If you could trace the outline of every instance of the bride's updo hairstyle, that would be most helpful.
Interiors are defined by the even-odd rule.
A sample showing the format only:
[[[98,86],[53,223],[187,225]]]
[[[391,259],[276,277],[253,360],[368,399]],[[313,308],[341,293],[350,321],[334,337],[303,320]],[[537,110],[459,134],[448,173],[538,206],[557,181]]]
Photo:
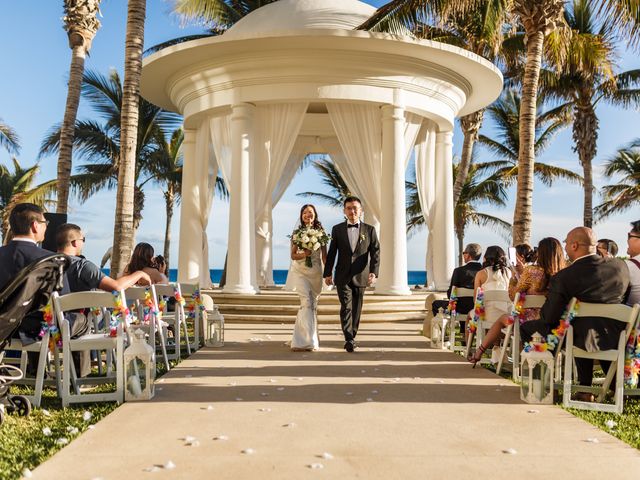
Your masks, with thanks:
[[[301,207],[299,219],[300,221],[300,225],[305,225],[305,223],[303,219],[303,214],[304,210],[308,207],[312,208],[312,209],[314,213],[314,217],[313,228],[316,229],[321,229],[323,228],[318,216],[317,211],[314,205],[312,204],[306,204]]]
[[[500,270],[503,274],[507,268],[507,261],[506,256],[504,251],[501,247],[493,245],[495,246],[490,246],[486,249],[484,257],[483,268],[491,267],[494,272]]]

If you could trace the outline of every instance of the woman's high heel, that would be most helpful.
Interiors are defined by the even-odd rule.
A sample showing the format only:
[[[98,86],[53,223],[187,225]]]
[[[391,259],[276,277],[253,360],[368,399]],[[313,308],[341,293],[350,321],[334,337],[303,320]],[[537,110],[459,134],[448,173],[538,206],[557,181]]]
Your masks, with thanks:
[[[475,368],[477,363],[480,361],[483,355],[487,348],[482,345],[480,345],[474,354],[470,355],[467,359],[473,365],[472,368]]]

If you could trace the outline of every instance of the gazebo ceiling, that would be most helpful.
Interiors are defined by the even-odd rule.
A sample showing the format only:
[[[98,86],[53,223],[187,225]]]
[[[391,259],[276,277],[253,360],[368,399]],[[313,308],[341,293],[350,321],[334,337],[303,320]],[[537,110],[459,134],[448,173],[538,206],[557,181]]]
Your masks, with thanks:
[[[328,102],[371,102],[381,104],[402,102],[407,109],[433,120],[444,129],[451,129],[455,117],[473,112],[493,102],[502,89],[502,75],[494,65],[471,52],[446,44],[372,32],[353,30],[376,10],[371,6],[355,0],[280,0],[252,12],[221,36],[194,40],[164,49],[144,59],[140,93],[154,104],[185,115],[185,128],[194,128],[204,116],[227,110],[231,105],[241,103],[311,102],[310,112],[321,113],[317,108]]]

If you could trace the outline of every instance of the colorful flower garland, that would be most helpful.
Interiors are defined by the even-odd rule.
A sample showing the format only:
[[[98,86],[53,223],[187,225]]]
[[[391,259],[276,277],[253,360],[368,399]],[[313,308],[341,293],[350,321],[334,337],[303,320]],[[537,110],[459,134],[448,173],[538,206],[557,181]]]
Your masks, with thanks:
[[[458,299],[457,294],[457,289],[454,285],[452,288],[450,297],[447,308],[447,314],[453,317],[456,316],[457,300]]]
[[[512,311],[510,316],[508,317],[507,322],[508,325],[511,325],[515,323],[515,318],[518,318],[521,326],[525,321],[524,307],[526,296],[526,292],[519,292],[518,301],[514,303]]]
[[[638,386],[640,374],[640,329],[631,332],[626,345],[625,354],[624,377],[624,383],[627,388],[635,388]]]
[[[196,289],[186,307],[187,312],[186,313],[187,318],[196,319],[196,311],[203,312],[205,309],[199,289]]]
[[[186,303],[179,290],[178,286],[174,286],[174,297],[177,303],[178,303],[184,307],[185,303]]]
[[[478,324],[483,321],[484,321],[485,317],[484,294],[482,289],[480,286],[477,291],[474,309],[474,315],[469,322],[469,332],[474,333],[477,331]]]
[[[549,350],[555,350],[557,346],[565,335],[568,328],[578,312],[580,302],[576,301],[573,307],[570,311],[567,308],[561,318],[558,327],[552,330],[550,334],[547,334],[546,343],[537,344],[533,344],[530,342],[525,342],[524,347],[524,351],[527,352],[534,350],[535,351],[541,352]]]
[[[52,353],[56,346],[61,349],[62,345],[62,339],[60,330],[59,330],[55,321],[52,309],[51,302],[48,302],[41,310],[43,313],[43,317],[42,328],[40,333],[40,337],[44,337],[47,332],[49,333],[49,348]]]
[[[112,292],[114,299],[114,309],[110,321],[110,331],[109,335],[114,338],[117,334],[117,328],[119,323],[126,322],[128,326],[132,322],[131,314],[129,309],[123,301],[119,291],[114,291]]]
[[[145,324],[149,324],[151,320],[151,316],[157,317],[159,315],[159,311],[153,298],[151,292],[148,287],[145,291],[143,312],[144,316],[144,320]]]

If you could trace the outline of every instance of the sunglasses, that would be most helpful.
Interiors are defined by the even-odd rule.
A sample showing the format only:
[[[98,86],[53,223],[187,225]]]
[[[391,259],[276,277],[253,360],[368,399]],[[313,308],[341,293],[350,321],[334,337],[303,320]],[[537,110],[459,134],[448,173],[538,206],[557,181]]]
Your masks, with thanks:
[[[49,220],[44,219],[46,220],[35,220],[36,222],[40,224],[44,224],[48,226],[50,222],[49,221]]]
[[[633,235],[635,234],[628,233],[628,239],[635,238],[640,238],[640,235]]]

